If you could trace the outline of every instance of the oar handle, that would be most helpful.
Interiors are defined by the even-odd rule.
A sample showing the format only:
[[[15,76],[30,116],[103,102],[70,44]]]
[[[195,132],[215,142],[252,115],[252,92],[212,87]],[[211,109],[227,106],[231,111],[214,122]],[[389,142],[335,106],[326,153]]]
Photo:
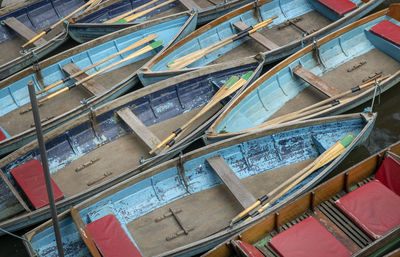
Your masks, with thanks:
[[[149,154],[153,154],[155,152],[167,143],[174,138],[177,134],[176,135],[174,131],[172,134],[165,139],[160,143],[153,149],[149,152]]]
[[[38,100],[39,103],[42,103],[60,94],[69,90],[70,88],[71,87],[67,87],[63,88],[51,94],[50,94],[43,98]]]

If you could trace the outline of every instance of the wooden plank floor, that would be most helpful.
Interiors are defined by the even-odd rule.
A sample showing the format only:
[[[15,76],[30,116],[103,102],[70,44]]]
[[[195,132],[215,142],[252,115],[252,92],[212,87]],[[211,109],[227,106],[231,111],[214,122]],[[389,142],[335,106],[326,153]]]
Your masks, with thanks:
[[[242,210],[239,204],[227,190],[224,185],[221,185],[183,198],[171,203],[127,224],[128,229],[138,245],[141,252],[146,256],[154,256],[161,253],[190,243],[194,241],[221,230],[229,224],[229,220]],[[308,160],[289,166],[280,168],[241,180],[248,190],[257,198],[267,193],[311,162],[313,160]],[[155,222],[155,219],[169,212],[169,208],[182,210],[178,215],[184,226],[195,229],[187,235],[183,235],[169,241],[165,240],[166,237],[180,230],[180,228],[171,216],[159,222]]]

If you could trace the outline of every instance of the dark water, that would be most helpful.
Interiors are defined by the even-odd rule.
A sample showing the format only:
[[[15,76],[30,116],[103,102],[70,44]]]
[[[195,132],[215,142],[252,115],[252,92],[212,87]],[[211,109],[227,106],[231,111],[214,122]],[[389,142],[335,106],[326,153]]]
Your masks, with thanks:
[[[376,99],[373,109],[374,112],[378,112],[378,117],[374,128],[368,140],[364,144],[353,151],[339,166],[331,175],[332,176],[355,164],[369,156],[390,145],[400,140],[400,83],[380,96],[380,102]],[[21,257],[28,256],[22,243],[21,239],[16,238],[9,236],[2,236],[0,239],[0,257]],[[371,101],[370,101],[348,112],[361,112],[367,107],[371,106]],[[76,45],[74,42],[68,42],[63,46],[63,50]],[[16,232],[20,236],[31,229],[25,229],[27,230]],[[385,7],[384,5],[379,7],[380,10]],[[397,0],[392,2],[399,2]]]

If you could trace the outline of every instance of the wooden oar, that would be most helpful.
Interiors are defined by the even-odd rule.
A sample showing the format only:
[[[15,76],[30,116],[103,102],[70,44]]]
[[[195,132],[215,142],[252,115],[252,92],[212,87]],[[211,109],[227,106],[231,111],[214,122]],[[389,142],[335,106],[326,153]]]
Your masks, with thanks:
[[[276,15],[275,17],[266,20],[259,24],[258,24],[249,30],[244,30],[234,35],[215,44],[206,48],[199,50],[195,52],[182,57],[172,62],[167,65],[171,70],[178,70],[183,68],[187,66],[196,61],[204,56],[236,41],[259,30],[273,22],[273,19],[277,17]]]
[[[337,100],[345,96],[356,92],[375,84],[375,82],[381,82],[393,75],[389,74],[376,80],[368,82],[337,95],[314,104],[297,111],[290,113],[262,123],[256,126],[249,129],[244,130],[244,132],[248,132],[257,129],[279,124],[285,122],[298,118],[302,113],[307,113],[307,115],[317,112],[347,101],[348,100],[344,100],[337,102]]]
[[[191,58],[196,57],[200,54],[202,54],[219,45],[229,41],[236,37],[237,35],[241,33],[245,33],[253,29],[258,29],[267,25],[274,19],[278,16],[273,17],[265,20],[253,26],[251,26],[242,31],[218,42],[213,45],[207,47],[188,54],[168,63],[167,66],[170,67],[174,67],[174,65],[178,65],[178,64],[188,60]]]
[[[246,83],[247,80],[251,77],[253,72],[248,72],[240,79],[236,76],[232,76],[217,92],[210,100],[202,109],[202,110],[193,117],[180,128],[176,130],[168,137],[159,144],[153,149],[149,152],[152,154],[159,149],[165,145],[166,145],[164,150],[166,150],[172,146],[175,142],[174,138],[178,136],[181,132],[188,128],[194,121],[213,107],[222,100],[237,90]]]
[[[81,217],[78,212],[74,207],[70,207],[70,210],[71,216],[85,244],[93,257],[101,257],[101,255],[98,250],[93,240],[85,226],[85,225]]]
[[[73,74],[63,79],[56,82],[49,86],[44,88],[36,93],[36,94],[40,94],[49,90],[57,86],[66,82],[71,79],[76,77],[97,66],[106,62],[126,52],[136,48],[157,38],[159,36],[156,34],[152,34],[136,42],[124,49],[100,61]]]
[[[94,0],[91,4],[87,9],[88,10],[89,10],[97,5],[102,1],[100,0]]]
[[[177,0],[169,0],[167,1],[162,3],[146,10],[136,13],[132,15],[119,20],[114,23],[125,23],[134,20],[147,14],[156,9],[160,8],[165,5],[169,4]]]
[[[142,9],[156,2],[161,1],[159,0],[153,0],[140,6],[132,10],[122,14],[118,16],[104,22],[105,23],[113,23],[122,19],[129,15]]]
[[[350,133],[343,138],[338,142],[336,143],[322,154],[321,153],[321,158],[317,158],[312,164],[310,169],[310,165],[303,169],[294,176],[294,179],[292,178],[287,181],[271,192],[271,196],[276,193],[288,184],[291,184],[277,194],[259,209],[254,213],[250,215],[245,221],[247,221],[261,213],[269,207],[273,203],[301,182],[315,171],[320,168],[327,164],[344,152],[345,149],[353,142],[356,137],[354,134]]]
[[[74,11],[70,14],[65,17],[49,27],[23,45],[22,44],[22,48],[24,48],[31,44],[35,42],[42,37],[47,34],[56,27],[60,24],[74,15],[88,6],[92,4],[92,3],[97,0],[91,0],[89,1]]]
[[[39,100],[39,104],[54,97],[73,88],[74,87],[83,83],[104,72],[120,64],[152,50],[162,45],[164,43],[160,40],[158,40],[129,55],[129,56],[115,63],[108,66],[89,76],[72,84],[53,93]]]

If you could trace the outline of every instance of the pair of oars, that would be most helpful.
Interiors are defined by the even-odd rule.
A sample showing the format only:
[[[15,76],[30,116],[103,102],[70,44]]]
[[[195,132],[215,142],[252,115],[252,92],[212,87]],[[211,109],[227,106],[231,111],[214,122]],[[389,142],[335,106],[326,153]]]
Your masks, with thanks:
[[[98,66],[126,52],[134,49],[157,38],[159,36],[156,34],[152,34],[136,42],[124,49],[100,61],[81,70],[63,79],[58,81],[43,89],[37,92],[36,93],[36,94],[40,94],[46,92],[51,89],[68,81],[84,73],[89,70]]]
[[[89,6],[92,6],[92,4],[97,3],[98,0],[91,0],[86,3],[68,15],[54,24],[47,28],[36,36],[23,45],[22,44],[22,48],[24,48],[31,44],[35,42],[42,37],[47,34],[55,28],[60,24],[85,8]]]
[[[150,51],[162,45],[164,43],[160,40],[159,40],[150,44],[131,54],[127,57],[104,68],[87,77],[72,84],[53,93],[48,95],[45,97],[40,99],[38,103],[41,103],[50,99],[77,86],[108,70],[122,63],[137,57]]]
[[[296,120],[305,119],[309,116],[318,112],[323,111],[327,109],[337,105],[346,103],[352,100],[358,96],[349,97],[342,100],[338,100],[346,96],[364,89],[373,85],[377,82],[381,82],[381,81],[385,80],[391,76],[390,74],[383,77],[377,79],[373,81],[368,82],[344,92],[324,100],[304,108],[299,110],[276,118],[265,122],[244,131],[245,132],[253,131],[253,130],[275,125],[286,122]]]
[[[130,11],[114,18],[104,22],[105,23],[125,23],[134,20],[147,14],[156,9],[160,8],[165,5],[169,4],[177,0],[169,0],[143,11],[136,13],[134,13],[150,5],[159,1],[160,0],[153,0]]]
[[[175,143],[175,139],[181,132],[185,130],[197,119],[202,115],[208,111],[218,103],[225,98],[235,92],[244,85],[251,76],[252,76],[253,72],[247,72],[240,80],[237,76],[233,76],[228,79],[223,86],[219,89],[205,106],[193,117],[181,127],[176,130],[168,137],[159,144],[153,149],[149,152],[152,154],[165,145],[165,151],[169,148]]]
[[[231,220],[230,225],[232,225],[237,222],[243,219],[247,221],[256,216],[264,211],[275,202],[284,195],[310,175],[315,171],[320,168],[327,164],[336,158],[345,151],[346,148],[353,142],[356,137],[354,134],[350,133],[345,136],[328,149],[312,162],[303,169],[289,179],[284,182],[279,186],[267,194],[258,199],[255,203],[250,206],[236,216]],[[261,205],[263,206],[256,211],[251,213],[254,209]]]
[[[198,50],[185,56],[179,58],[167,64],[170,70],[178,70],[183,68],[187,66],[196,61],[204,56],[221,48],[236,41],[257,31],[263,28],[272,23],[274,19],[279,16],[274,16],[274,17],[267,19],[262,22],[255,25],[256,26],[251,26],[244,30],[227,38],[216,43],[210,46],[203,49]]]

